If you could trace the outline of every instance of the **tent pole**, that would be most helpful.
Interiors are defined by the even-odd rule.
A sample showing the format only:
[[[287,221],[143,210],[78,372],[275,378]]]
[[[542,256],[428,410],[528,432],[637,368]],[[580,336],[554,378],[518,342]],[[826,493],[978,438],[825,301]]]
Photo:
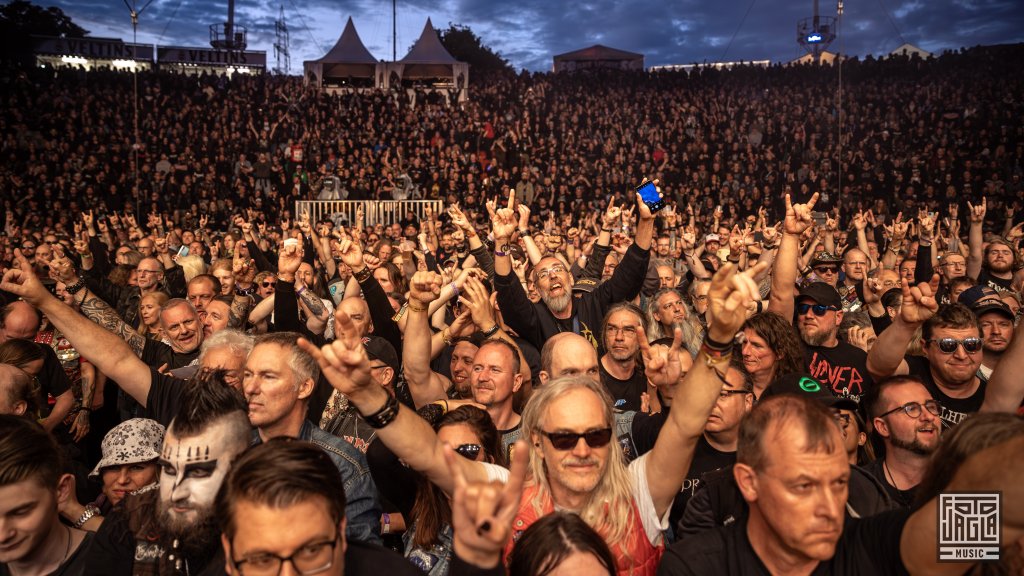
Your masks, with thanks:
[[[392,0],[393,10],[393,57],[392,62],[397,62],[397,9],[396,5],[398,0]]]

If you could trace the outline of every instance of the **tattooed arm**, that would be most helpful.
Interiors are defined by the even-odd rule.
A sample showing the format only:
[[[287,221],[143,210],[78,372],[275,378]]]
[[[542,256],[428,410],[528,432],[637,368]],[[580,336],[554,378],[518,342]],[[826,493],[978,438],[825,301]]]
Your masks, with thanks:
[[[328,310],[321,299],[313,292],[307,289],[302,291],[298,296],[299,303],[308,314],[306,326],[310,331],[316,334],[323,334],[327,328],[327,324],[330,320],[330,315]]]
[[[137,357],[141,358],[146,339],[120,318],[114,309],[87,288],[82,288],[84,294],[80,307],[82,314],[108,331],[116,335],[127,343]]]
[[[249,296],[240,295],[236,293],[230,306],[228,327],[234,329],[243,330],[248,319],[249,312],[253,305],[253,298]]]

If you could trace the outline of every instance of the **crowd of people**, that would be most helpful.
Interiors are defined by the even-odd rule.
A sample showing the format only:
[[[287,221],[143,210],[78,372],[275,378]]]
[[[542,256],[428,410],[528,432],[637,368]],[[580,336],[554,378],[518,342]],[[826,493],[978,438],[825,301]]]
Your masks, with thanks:
[[[1024,422],[1024,338],[1013,337],[1022,314],[1024,126],[1020,124],[1022,47],[1005,45],[921,58],[846,61],[840,108],[831,67],[800,66],[662,73],[499,74],[475,80],[467,104],[379,91],[330,96],[291,78],[139,75],[139,132],[134,129],[130,76],[109,71],[6,70],[0,118],[4,228],[0,246],[0,574],[13,574],[398,574],[943,574],[1019,572],[1024,566]],[[976,564],[938,562],[940,493],[1002,491],[1000,561]],[[444,209],[371,222],[368,202],[411,198],[442,199]],[[320,197],[360,202],[353,219],[313,219],[295,203]],[[650,179],[662,201],[645,201],[634,189]]]

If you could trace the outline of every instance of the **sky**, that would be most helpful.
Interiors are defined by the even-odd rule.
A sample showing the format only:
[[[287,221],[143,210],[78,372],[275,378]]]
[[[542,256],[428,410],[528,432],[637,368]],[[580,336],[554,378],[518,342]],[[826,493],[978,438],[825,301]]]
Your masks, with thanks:
[[[812,0],[586,0],[573,2],[554,0],[397,0],[397,58],[405,56],[429,16],[436,28],[447,28],[450,23],[466,25],[517,69],[550,71],[553,55],[599,44],[645,54],[645,66],[743,60],[789,61],[807,53],[796,42],[796,21],[813,15]],[[934,53],[969,46],[1024,42],[1024,3],[1020,0],[846,0],[837,38],[829,51],[861,56],[886,54],[907,42]],[[274,67],[275,22],[282,12],[290,34],[291,74],[300,74],[303,60],[318,59],[335,44],[349,15],[370,52],[380,59],[392,59],[392,3],[387,0],[236,0],[236,24],[247,27],[249,50],[266,50],[268,67]],[[209,47],[209,25],[226,21],[228,0],[152,0],[139,16],[138,41],[150,44]],[[133,39],[128,4],[140,9],[151,0],[33,0],[40,5],[59,7],[92,36]],[[820,15],[836,17],[837,6],[834,0],[821,0]]]

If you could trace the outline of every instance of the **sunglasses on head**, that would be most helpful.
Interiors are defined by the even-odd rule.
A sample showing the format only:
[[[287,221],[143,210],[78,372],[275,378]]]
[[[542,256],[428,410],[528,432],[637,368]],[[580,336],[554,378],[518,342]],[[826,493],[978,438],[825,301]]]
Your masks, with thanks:
[[[834,266],[816,266],[812,268],[816,273],[821,274],[834,274],[838,272],[838,268]]]
[[[811,304],[803,303],[797,305],[797,311],[799,315],[804,315],[810,310],[812,310],[815,316],[824,316],[829,311],[834,311],[838,310],[836,307],[819,304]]]
[[[606,446],[610,441],[612,433],[611,427],[582,433],[564,432],[551,432],[541,431],[542,434],[548,438],[554,448],[558,450],[565,451],[571,450],[575,448],[582,437],[590,448],[598,448]]]
[[[470,460],[476,460],[482,450],[482,446],[479,444],[463,444],[454,448],[454,451],[460,455]]]
[[[962,345],[966,353],[974,353],[981,350],[983,343],[982,339],[977,337],[971,337],[960,340],[948,337],[946,338],[928,340],[929,343],[937,343],[939,350],[946,354],[951,354],[955,352],[958,346]]]

